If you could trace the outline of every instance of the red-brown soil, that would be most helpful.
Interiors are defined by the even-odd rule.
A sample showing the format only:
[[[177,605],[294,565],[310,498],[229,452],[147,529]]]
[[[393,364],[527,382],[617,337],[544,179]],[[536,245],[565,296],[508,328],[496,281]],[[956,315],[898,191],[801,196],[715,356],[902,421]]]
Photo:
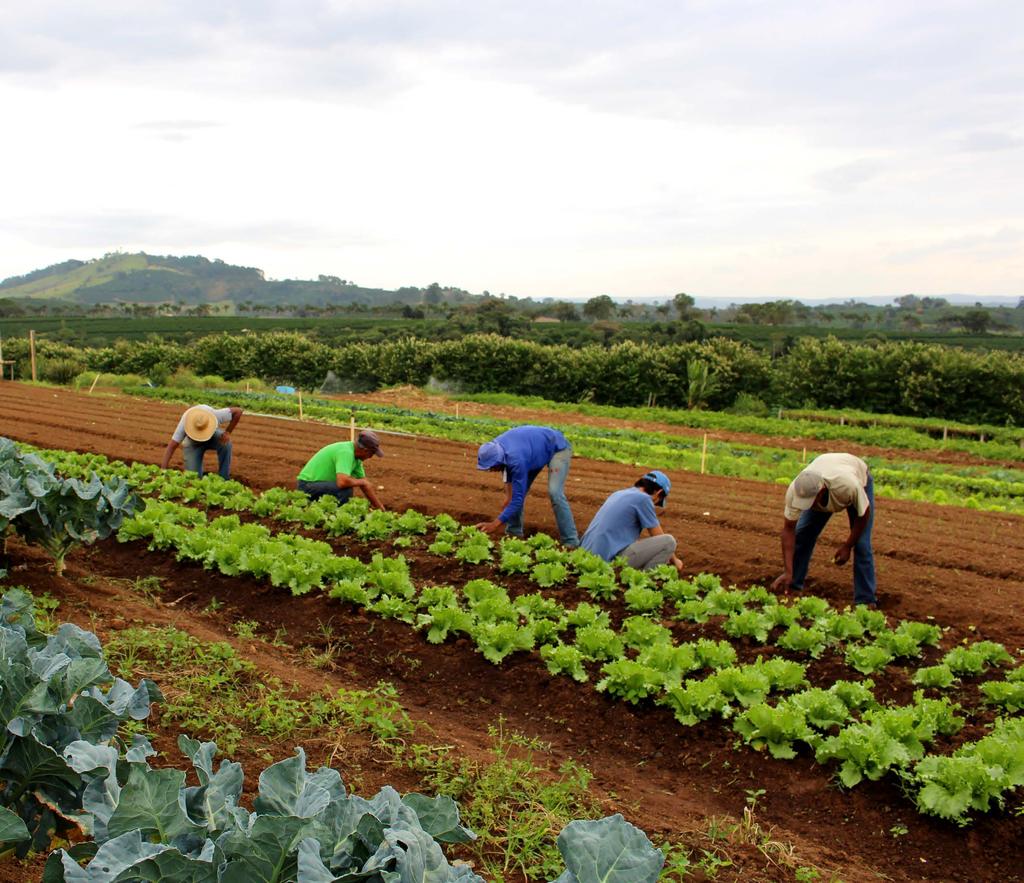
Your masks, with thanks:
[[[551,742],[554,755],[578,758],[594,771],[598,790],[616,794],[628,816],[654,833],[691,831],[700,816],[739,816],[749,793],[763,788],[756,814],[777,840],[791,842],[806,860],[837,871],[843,880],[1016,880],[1024,878],[1024,819],[1004,813],[983,818],[967,831],[919,816],[894,784],[883,782],[841,793],[808,755],[783,763],[733,745],[734,735],[720,724],[682,729],[663,710],[612,703],[589,688],[550,676],[536,658],[517,658],[500,667],[491,666],[462,642],[433,647],[407,627],[356,614],[316,594],[295,600],[254,581],[223,578],[137,547],[108,544],[72,556],[72,564],[111,577],[163,576],[171,598],[191,592],[178,616],[197,617],[212,595],[231,604],[239,616],[264,623],[270,635],[283,624],[290,643],[317,642],[316,622],[329,619],[352,646],[345,672],[370,684],[381,678],[395,681],[410,712],[432,724],[439,738],[473,751],[474,737],[502,714],[514,728]],[[961,634],[1000,640],[1012,651],[1024,645],[1024,521],[1011,516],[881,499],[874,531],[880,593],[889,616],[935,620]],[[682,556],[690,572],[713,571],[738,584],[765,583],[779,572],[778,533],[783,487],[675,471],[673,493],[662,524],[679,539]],[[45,446],[97,452],[127,460],[158,463],[181,406],[4,384],[0,385],[0,434]],[[369,461],[368,470],[389,507],[449,512],[467,523],[494,517],[502,492],[495,476],[477,472],[472,446],[427,439],[387,435],[384,458]],[[342,432],[334,427],[247,415],[235,432],[235,477],[255,487],[289,485],[309,455]],[[582,528],[609,492],[631,483],[647,464],[637,469],[577,458],[566,490]],[[850,598],[850,571],[829,566],[824,548],[815,561],[813,590],[840,605]],[[527,529],[555,529],[542,487],[535,489],[527,506]],[[822,542],[837,540],[842,529],[832,524]]]

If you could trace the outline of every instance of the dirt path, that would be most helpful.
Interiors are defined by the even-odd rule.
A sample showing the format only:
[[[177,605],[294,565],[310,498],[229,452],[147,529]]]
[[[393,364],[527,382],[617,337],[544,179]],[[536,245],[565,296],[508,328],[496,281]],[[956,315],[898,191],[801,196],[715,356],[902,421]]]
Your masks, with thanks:
[[[319,594],[282,602],[283,595],[261,584],[217,576],[135,548],[108,544],[87,553],[89,567],[105,575],[127,578],[155,573],[183,592],[195,591],[193,616],[216,594],[244,616],[274,627],[284,624],[293,643],[316,642],[316,622],[331,617],[353,649],[343,664],[349,677],[395,680],[408,707],[436,727],[439,737],[473,750],[474,738],[501,714],[516,728],[550,742],[557,756],[579,758],[595,772],[597,786],[636,808],[635,817],[652,831],[686,831],[702,815],[740,816],[749,792],[766,789],[757,806],[762,824],[775,826],[775,839],[792,841],[809,861],[841,869],[844,880],[870,879],[876,873],[895,880],[1021,879],[1024,865],[1024,818],[984,818],[968,832],[918,816],[893,784],[881,783],[839,793],[808,756],[785,764],[733,746],[734,735],[719,723],[683,730],[662,710],[611,703],[592,690],[550,677],[538,660],[520,659],[501,667],[490,666],[462,643],[432,647],[405,626],[346,612]],[[1024,646],[1024,520],[1012,516],[880,499],[875,534],[880,589],[888,615],[925,618],[1005,643],[1011,650]],[[740,585],[767,581],[778,572],[778,531],[784,487],[673,471],[674,490],[663,524],[680,539],[683,558],[691,572],[712,571]],[[158,463],[182,407],[5,384],[0,385],[0,434],[41,445],[97,452],[123,459]],[[388,506],[450,513],[467,522],[494,516],[502,494],[495,476],[476,472],[473,447],[430,439],[386,437],[385,458],[372,460],[368,469]],[[310,453],[340,436],[339,428],[247,415],[235,433],[235,477],[255,487],[289,486]],[[568,493],[581,528],[610,491],[631,483],[642,470],[577,458],[571,469]],[[824,548],[815,561],[813,590],[840,605],[850,599],[850,572],[826,565]],[[527,529],[555,530],[550,508],[538,487],[527,504]],[[837,538],[841,528],[833,523],[824,542]]]

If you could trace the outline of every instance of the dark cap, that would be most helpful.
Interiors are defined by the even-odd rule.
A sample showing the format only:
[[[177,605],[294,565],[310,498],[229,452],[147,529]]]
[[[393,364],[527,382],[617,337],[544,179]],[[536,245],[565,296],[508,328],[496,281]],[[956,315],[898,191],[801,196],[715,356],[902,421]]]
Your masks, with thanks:
[[[356,441],[356,445],[365,450],[369,450],[373,456],[383,456],[381,449],[380,441],[376,433],[370,430],[363,430],[358,435]]]

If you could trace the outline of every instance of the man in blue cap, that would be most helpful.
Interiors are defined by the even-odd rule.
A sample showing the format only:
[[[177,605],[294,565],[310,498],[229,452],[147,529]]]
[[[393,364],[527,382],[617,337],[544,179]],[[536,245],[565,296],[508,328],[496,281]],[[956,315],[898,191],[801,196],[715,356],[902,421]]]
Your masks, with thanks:
[[[663,532],[655,511],[655,505],[663,508],[672,485],[666,473],[654,469],[640,478],[633,487],[617,491],[609,496],[595,515],[581,541],[581,547],[608,561],[620,556],[624,557],[630,566],[640,570],[647,570],[665,563],[670,563],[682,574],[683,563],[675,554],[677,546],[675,538]],[[649,536],[639,539],[644,530]]]
[[[547,466],[548,472],[548,492],[562,544],[567,547],[579,546],[579,538],[571,510],[564,491],[572,454],[572,447],[560,431],[542,426],[524,425],[511,429],[480,446],[478,453],[478,469],[503,472],[505,487],[505,506],[495,520],[475,525],[481,530],[492,533],[504,523],[506,533],[513,536],[523,536],[523,512],[526,495],[539,473]]]

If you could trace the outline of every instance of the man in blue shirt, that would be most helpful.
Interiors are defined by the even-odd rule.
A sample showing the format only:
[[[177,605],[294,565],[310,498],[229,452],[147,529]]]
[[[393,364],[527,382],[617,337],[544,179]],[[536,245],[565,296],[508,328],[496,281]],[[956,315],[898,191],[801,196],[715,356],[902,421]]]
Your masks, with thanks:
[[[548,490],[562,545],[575,548],[580,543],[574,520],[564,490],[572,454],[571,446],[562,433],[549,427],[526,425],[511,429],[480,446],[478,453],[478,470],[503,471],[505,486],[505,507],[494,521],[478,523],[478,529],[491,533],[504,524],[506,533],[515,536],[523,536],[523,512],[526,495],[541,469],[548,468]]]
[[[617,491],[609,496],[595,515],[581,541],[581,547],[608,561],[622,555],[632,568],[647,570],[664,563],[671,563],[681,574],[683,566],[681,561],[675,554],[677,544],[675,538],[664,532],[655,513],[655,504],[663,508],[671,486],[668,476],[657,469],[646,474],[632,487]],[[638,538],[645,529],[649,535],[643,539]]]

